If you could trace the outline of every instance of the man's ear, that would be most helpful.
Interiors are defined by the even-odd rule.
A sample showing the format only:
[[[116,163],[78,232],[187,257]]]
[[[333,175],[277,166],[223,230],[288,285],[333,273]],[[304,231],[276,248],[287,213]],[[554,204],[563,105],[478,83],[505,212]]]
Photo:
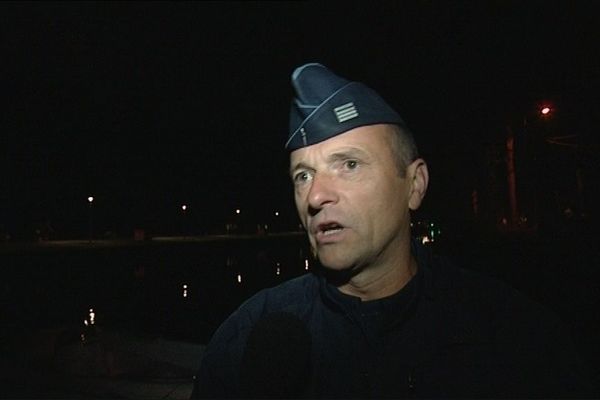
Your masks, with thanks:
[[[413,211],[417,210],[421,204],[422,201],[425,196],[427,190],[429,179],[429,175],[427,165],[424,160],[419,158],[414,161],[408,166],[406,178],[408,181],[410,191],[408,201],[409,208]]]

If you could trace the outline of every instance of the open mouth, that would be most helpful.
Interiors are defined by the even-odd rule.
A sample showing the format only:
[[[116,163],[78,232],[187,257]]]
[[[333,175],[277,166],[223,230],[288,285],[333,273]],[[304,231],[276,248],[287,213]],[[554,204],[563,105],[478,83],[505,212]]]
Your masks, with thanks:
[[[325,236],[332,235],[336,233],[340,232],[345,228],[339,224],[335,223],[327,223],[329,224],[325,224],[319,225],[319,228],[318,233],[321,235]]]

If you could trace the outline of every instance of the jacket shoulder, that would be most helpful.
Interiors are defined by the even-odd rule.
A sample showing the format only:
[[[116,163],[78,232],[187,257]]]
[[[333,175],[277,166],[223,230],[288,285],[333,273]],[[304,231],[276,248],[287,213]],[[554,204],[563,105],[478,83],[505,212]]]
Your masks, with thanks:
[[[261,290],[247,300],[223,322],[213,335],[204,352],[198,375],[198,387],[193,396],[213,398],[218,397],[238,397],[237,386],[231,382],[239,382],[239,369],[247,339],[256,322],[266,314],[277,312],[288,312],[300,317],[309,311],[318,287],[318,278],[312,274],[305,274],[274,287]]]

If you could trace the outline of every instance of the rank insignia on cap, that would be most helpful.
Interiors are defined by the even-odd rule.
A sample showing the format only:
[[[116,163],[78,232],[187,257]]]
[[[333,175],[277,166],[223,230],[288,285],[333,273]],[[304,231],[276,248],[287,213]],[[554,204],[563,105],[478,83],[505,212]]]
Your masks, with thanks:
[[[311,63],[298,67],[292,74],[292,84],[296,93],[290,109],[290,121],[288,139],[285,146],[290,151],[317,143],[360,126],[384,123],[406,126],[401,118],[374,90],[359,82],[353,82],[338,76],[321,64],[315,63]]]
[[[334,107],[334,111],[337,119],[340,123],[351,119],[359,116],[358,112],[356,108],[352,102],[351,102],[335,108]]]

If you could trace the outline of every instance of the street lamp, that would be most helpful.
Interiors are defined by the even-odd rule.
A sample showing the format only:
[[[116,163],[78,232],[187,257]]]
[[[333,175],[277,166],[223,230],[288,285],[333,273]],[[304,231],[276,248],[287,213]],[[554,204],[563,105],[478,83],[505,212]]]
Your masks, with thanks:
[[[519,173],[526,179],[532,180],[532,188],[531,211],[534,216],[533,221],[534,225],[538,223],[538,191],[539,179],[538,162],[539,145],[541,138],[541,130],[546,131],[548,128],[547,124],[555,118],[556,110],[555,103],[549,100],[545,100],[536,104],[523,118],[522,136],[528,144],[526,146],[531,148],[526,152],[530,154],[526,157],[531,159],[533,165],[529,166],[523,162],[522,167],[527,171]],[[506,152],[509,204],[510,217],[508,222],[510,228],[516,229],[520,223],[519,210],[517,198],[515,160],[516,155],[515,146],[515,132],[513,132],[512,127],[508,125],[507,129],[508,133],[506,140]],[[530,125],[531,121],[533,124],[533,131]]]
[[[92,242],[93,234],[93,218],[92,207],[94,199],[94,197],[92,196],[88,196],[87,200],[89,205],[89,240],[90,244]]]
[[[506,161],[509,208],[509,227],[512,229],[517,229],[519,224],[519,210],[517,197],[515,161],[515,134],[511,126],[507,126],[506,149]],[[553,105],[546,101],[536,105],[537,112],[537,117],[545,120],[550,118],[554,111]],[[537,214],[537,188],[534,188],[534,213]],[[528,129],[528,119],[526,115],[523,120],[523,129],[526,133]],[[534,163],[536,162],[535,154],[533,157]],[[533,170],[538,171],[535,165]],[[533,137],[528,139],[533,142]]]

